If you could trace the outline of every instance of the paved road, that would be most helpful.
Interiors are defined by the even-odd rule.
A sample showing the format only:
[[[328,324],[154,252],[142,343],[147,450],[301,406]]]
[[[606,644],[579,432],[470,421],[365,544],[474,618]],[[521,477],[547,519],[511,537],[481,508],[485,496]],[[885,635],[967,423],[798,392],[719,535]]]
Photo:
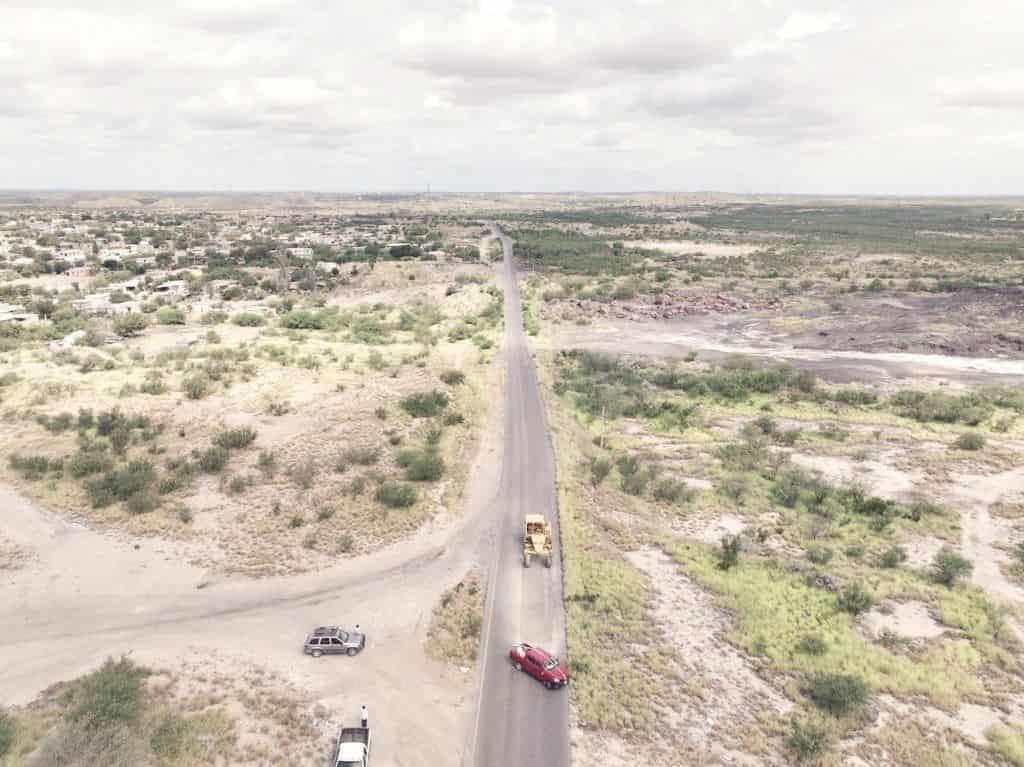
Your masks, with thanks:
[[[481,648],[480,698],[466,762],[479,767],[566,767],[569,763],[567,690],[551,691],[511,667],[507,655],[510,645],[521,640],[539,644],[565,657],[565,633],[554,480],[554,465],[545,414],[523,325],[511,240],[502,236],[505,256],[503,275],[506,348],[504,459],[496,508],[496,539],[491,566]],[[544,512],[553,523],[556,557],[550,570],[536,563],[529,569],[522,567],[521,544],[523,517],[527,512]]]

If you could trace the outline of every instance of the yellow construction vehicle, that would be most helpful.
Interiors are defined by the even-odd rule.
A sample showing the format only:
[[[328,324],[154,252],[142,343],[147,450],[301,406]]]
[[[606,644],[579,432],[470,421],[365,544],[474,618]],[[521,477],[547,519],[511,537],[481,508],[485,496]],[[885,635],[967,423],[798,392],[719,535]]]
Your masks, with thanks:
[[[551,567],[552,561],[552,530],[550,524],[542,514],[527,514],[525,518],[525,526],[523,560],[524,567],[529,567],[533,556],[539,556],[544,557],[545,567]]]

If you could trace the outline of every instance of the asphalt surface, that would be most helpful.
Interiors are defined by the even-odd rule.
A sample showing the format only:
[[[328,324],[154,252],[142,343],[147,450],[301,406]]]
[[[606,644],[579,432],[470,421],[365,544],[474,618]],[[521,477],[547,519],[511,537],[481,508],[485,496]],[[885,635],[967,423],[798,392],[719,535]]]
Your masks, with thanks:
[[[502,236],[504,251],[503,277],[505,334],[505,416],[503,465],[494,514],[495,534],[493,555],[490,561],[487,596],[481,642],[481,667],[479,701],[465,763],[482,767],[567,767],[569,762],[567,689],[550,691],[525,674],[514,670],[507,655],[511,646],[521,640],[539,645],[565,659],[565,632],[559,538],[553,458],[544,409],[525,332],[510,238]],[[537,512],[545,514],[553,525],[555,554],[551,569],[536,560],[529,569],[522,566],[523,515]]]

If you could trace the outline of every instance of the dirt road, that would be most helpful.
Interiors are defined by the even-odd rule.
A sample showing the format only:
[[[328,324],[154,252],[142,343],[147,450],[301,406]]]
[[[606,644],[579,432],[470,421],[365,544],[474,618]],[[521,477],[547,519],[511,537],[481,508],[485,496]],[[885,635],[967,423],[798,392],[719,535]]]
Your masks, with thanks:
[[[521,640],[538,644],[565,657],[565,632],[554,479],[554,463],[543,406],[525,333],[510,239],[502,237],[505,257],[504,278],[504,304],[506,335],[506,364],[504,462],[495,513],[498,520],[488,587],[481,647],[480,697],[466,762],[479,767],[566,767],[569,763],[568,728],[568,700],[566,690],[546,691],[538,682],[511,668],[507,653],[512,644]],[[529,569],[522,567],[521,540],[524,513],[543,512],[553,523],[556,556],[550,570],[537,563]]]

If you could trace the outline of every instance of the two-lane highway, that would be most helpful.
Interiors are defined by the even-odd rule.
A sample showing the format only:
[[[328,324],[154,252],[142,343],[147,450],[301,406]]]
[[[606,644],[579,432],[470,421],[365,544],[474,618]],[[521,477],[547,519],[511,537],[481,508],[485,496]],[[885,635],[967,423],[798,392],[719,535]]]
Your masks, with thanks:
[[[512,668],[507,653],[513,643],[526,640],[565,657],[565,634],[559,537],[553,459],[546,418],[525,333],[511,239],[501,235],[504,251],[503,278],[506,364],[504,458],[495,518],[495,539],[492,559],[487,563],[489,576],[481,645],[480,695],[466,762],[477,767],[566,767],[569,763],[567,690],[548,691],[538,682]],[[522,565],[523,515],[533,512],[544,513],[553,524],[555,556],[550,570],[537,561],[528,569]]]

